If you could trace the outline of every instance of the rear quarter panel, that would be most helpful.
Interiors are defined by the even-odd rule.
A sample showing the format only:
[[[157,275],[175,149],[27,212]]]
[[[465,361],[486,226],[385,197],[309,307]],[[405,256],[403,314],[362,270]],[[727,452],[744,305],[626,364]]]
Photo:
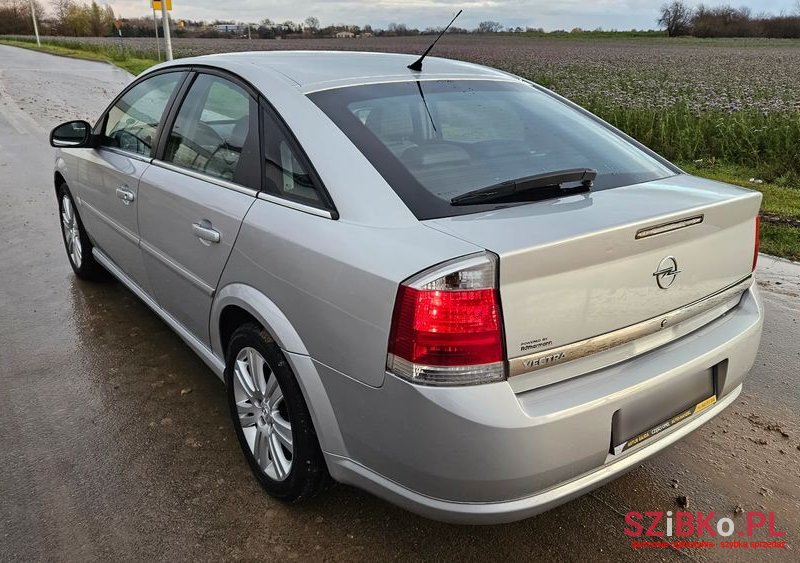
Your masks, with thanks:
[[[296,330],[305,348],[313,359],[368,385],[377,387],[383,384],[389,330],[398,283],[421,270],[454,257],[477,252],[478,247],[415,223],[395,228],[383,228],[324,218],[291,209],[263,200],[256,200],[246,217],[221,281],[220,288],[232,283],[242,283],[254,287],[275,303]],[[286,350],[301,354],[305,350]]]

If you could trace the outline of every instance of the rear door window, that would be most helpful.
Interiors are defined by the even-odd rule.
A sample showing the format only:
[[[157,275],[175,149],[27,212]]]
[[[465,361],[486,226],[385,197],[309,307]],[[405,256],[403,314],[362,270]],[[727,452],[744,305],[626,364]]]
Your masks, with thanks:
[[[255,100],[241,87],[229,80],[215,75],[201,74],[196,78],[183,101],[167,140],[164,161],[217,178],[260,190],[260,179],[261,171],[259,155],[258,106]]]

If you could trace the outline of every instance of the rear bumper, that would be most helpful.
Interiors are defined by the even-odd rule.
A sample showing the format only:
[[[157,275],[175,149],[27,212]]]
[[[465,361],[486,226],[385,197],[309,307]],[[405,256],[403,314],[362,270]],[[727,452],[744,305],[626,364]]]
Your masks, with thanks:
[[[388,375],[382,389],[371,388],[320,364],[315,364],[335,414],[341,447],[324,450],[333,478],[362,488],[428,518],[461,523],[502,523],[532,516],[578,496],[615,478],[704,424],[734,401],[755,358],[761,334],[764,313],[755,286],[745,292],[739,305],[720,318],[681,339],[617,365],[565,381],[516,395],[507,383],[458,388],[419,387]],[[717,403],[618,455],[610,455],[613,414],[628,405],[657,404],[660,397],[675,396],[675,389],[690,388],[697,377],[706,377],[715,365]]]
[[[419,494],[372,471],[350,459],[337,456],[329,456],[328,463],[333,466],[337,479],[357,486],[413,512],[432,519],[461,524],[494,524],[511,522],[539,514],[575,498],[620,476],[653,455],[700,427],[733,402],[741,391],[741,384],[712,408],[705,411],[672,432],[663,436],[651,445],[630,453],[618,461],[601,466],[574,479],[528,497],[509,501],[478,503],[456,502],[443,500]]]

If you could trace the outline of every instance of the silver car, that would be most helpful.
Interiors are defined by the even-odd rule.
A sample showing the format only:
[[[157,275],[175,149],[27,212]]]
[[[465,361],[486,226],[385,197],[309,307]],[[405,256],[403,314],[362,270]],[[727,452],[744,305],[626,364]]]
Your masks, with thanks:
[[[427,517],[462,523],[506,522],[534,515],[609,481],[706,423],[737,398],[760,343],[763,311],[753,278],[758,248],[759,193],[690,176],[607,124],[550,91],[505,72],[451,60],[427,58],[421,71],[407,68],[411,55],[323,52],[271,52],[203,56],[162,64],[143,74],[115,99],[94,125],[71,121],[52,130],[51,143],[58,148],[54,178],[67,254],[76,275],[87,280],[113,274],[153,310],[224,380],[235,431],[254,475],[271,495],[290,502],[308,498],[335,481],[352,484]]]

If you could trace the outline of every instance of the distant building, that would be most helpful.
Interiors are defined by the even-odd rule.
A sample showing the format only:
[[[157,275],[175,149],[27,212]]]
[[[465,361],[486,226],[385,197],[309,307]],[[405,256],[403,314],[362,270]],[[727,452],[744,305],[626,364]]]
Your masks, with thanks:
[[[218,32],[222,33],[243,34],[247,33],[248,26],[244,24],[217,24],[215,27]]]
[[[335,34],[336,39],[337,38],[354,38],[355,36],[356,35],[352,32],[348,31],[340,31]]]

